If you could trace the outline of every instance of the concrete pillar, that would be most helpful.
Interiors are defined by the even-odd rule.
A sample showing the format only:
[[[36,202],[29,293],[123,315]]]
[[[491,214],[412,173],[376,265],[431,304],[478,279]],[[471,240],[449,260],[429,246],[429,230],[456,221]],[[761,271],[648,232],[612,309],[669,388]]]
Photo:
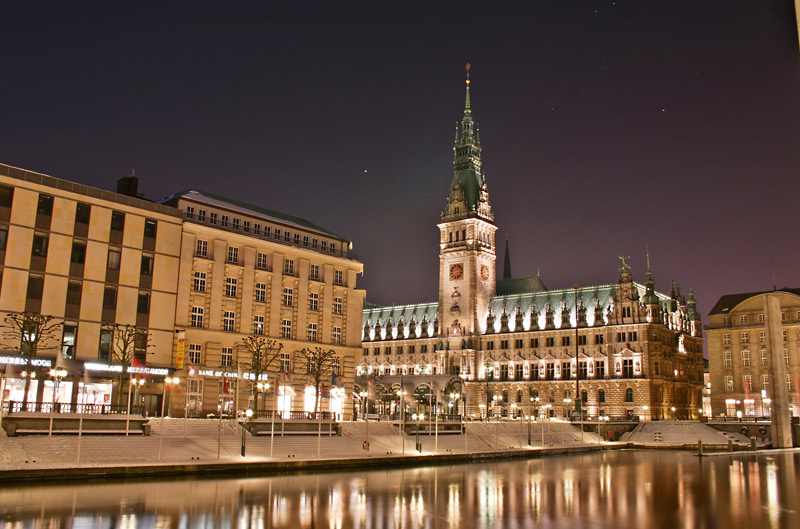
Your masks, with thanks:
[[[786,369],[783,352],[783,344],[780,303],[777,296],[767,294],[765,298],[765,312],[766,319],[765,324],[768,331],[767,347],[768,351],[770,376],[772,383],[772,432],[773,448],[792,448],[790,401],[786,381]]]

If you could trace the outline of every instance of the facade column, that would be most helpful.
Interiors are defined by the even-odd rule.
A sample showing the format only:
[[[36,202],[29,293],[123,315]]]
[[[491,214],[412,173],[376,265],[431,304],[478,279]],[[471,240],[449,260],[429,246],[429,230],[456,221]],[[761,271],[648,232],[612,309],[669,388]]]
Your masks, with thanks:
[[[768,339],[767,344],[772,385],[772,439],[774,448],[792,448],[791,417],[789,395],[786,380],[786,367],[784,361],[780,301],[776,295],[766,295],[765,302],[766,325],[768,332]]]

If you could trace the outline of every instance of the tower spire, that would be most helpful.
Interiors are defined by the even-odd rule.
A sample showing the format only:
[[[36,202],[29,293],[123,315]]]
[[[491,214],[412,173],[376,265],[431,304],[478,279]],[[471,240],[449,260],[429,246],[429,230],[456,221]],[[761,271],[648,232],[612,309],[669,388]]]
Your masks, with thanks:
[[[650,305],[654,305],[658,304],[658,298],[655,293],[654,286],[654,281],[652,275],[650,264],[649,245],[646,250],[646,254],[647,268],[645,286],[646,288],[646,292],[643,300],[645,304]]]
[[[465,92],[465,99],[464,114],[462,120],[462,132],[460,142],[463,146],[463,144],[473,143],[473,133],[474,123],[471,111],[470,88],[470,74],[471,64],[467,62],[466,67]]]

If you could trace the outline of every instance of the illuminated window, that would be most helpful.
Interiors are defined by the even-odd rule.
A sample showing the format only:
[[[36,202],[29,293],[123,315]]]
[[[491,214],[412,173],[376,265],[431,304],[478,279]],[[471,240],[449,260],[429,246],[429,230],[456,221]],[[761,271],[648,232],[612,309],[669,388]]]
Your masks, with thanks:
[[[236,278],[232,278],[228,277],[225,284],[225,297],[237,297],[237,292],[238,281]]]
[[[255,283],[255,301],[260,302],[265,302],[266,298],[266,283]]]
[[[260,269],[267,269],[267,254],[265,253],[259,252],[257,255],[256,267]]]
[[[292,321],[284,319],[281,323],[281,338],[291,338],[292,330]]]
[[[284,261],[284,274],[287,275],[294,275],[294,261],[293,259],[285,258]]]
[[[312,342],[316,342],[317,340],[317,324],[315,323],[309,323],[308,326],[308,331],[307,333],[308,341]]]
[[[333,313],[339,315],[343,314],[342,313],[343,307],[343,298],[339,297],[335,297],[333,300]]]
[[[318,310],[319,304],[319,294],[315,293],[309,293],[309,310],[316,311]]]
[[[208,241],[204,240],[196,240],[196,256],[201,257],[208,257]]]
[[[233,364],[233,348],[227,347],[223,347],[221,355],[221,366],[226,367],[231,367]]]
[[[195,364],[200,364],[201,362],[202,344],[189,344],[189,353],[188,357],[190,363]]]
[[[337,326],[334,326],[332,331],[333,341],[334,344],[341,344],[342,342],[342,328]]]
[[[223,331],[233,332],[235,329],[235,312],[231,311],[225,311],[223,317]]]
[[[259,336],[264,334],[264,316],[258,316],[254,316],[253,331],[254,335],[259,335]]]
[[[293,289],[289,288],[284,288],[283,290],[282,303],[285,306],[292,306],[293,304]]]
[[[239,262],[238,257],[239,253],[238,251],[238,247],[229,246],[228,249],[228,262],[231,263],[236,264]]]

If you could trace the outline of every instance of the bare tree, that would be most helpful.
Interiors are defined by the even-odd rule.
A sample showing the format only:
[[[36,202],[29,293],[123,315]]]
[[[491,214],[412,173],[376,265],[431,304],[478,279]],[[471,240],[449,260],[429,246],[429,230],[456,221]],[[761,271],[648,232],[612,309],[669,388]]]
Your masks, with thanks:
[[[147,350],[151,345],[149,332],[144,328],[129,324],[103,325],[103,331],[111,334],[111,342],[106,344],[103,348],[107,351],[111,363],[119,364],[123,367],[118,377],[117,405],[121,405],[123,401],[123,393],[125,381],[130,377],[129,369],[137,353],[146,355]]]
[[[326,377],[330,378],[334,370],[338,363],[338,357],[335,351],[331,349],[325,350],[319,347],[314,347],[313,349],[305,348],[297,352],[303,357],[305,362],[307,379],[314,387],[316,397],[315,401],[314,412],[316,413],[319,408],[321,394],[322,382]]]
[[[51,316],[30,312],[10,312],[4,317],[5,329],[3,334],[5,341],[4,346],[16,351],[29,360],[37,357],[40,351],[55,348],[60,342],[59,334],[63,324]],[[25,387],[22,406],[26,407],[31,377],[26,377]]]
[[[243,338],[235,344],[237,351],[245,354],[247,359],[240,365],[255,376],[251,383],[251,394],[253,398],[256,411],[260,411],[258,395],[256,391],[256,384],[261,377],[271,371],[276,372],[278,367],[277,363],[284,345],[276,340],[257,335],[252,335]]]

